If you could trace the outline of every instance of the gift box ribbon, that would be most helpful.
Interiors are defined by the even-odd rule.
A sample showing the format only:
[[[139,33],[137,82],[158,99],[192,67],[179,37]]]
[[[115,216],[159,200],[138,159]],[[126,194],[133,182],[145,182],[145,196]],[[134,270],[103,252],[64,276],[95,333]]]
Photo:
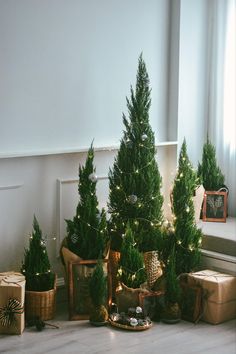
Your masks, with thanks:
[[[25,280],[25,276],[19,273],[7,272],[9,273],[0,273],[0,285],[2,285],[2,283],[9,284],[13,284],[19,286],[21,286],[20,283]]]

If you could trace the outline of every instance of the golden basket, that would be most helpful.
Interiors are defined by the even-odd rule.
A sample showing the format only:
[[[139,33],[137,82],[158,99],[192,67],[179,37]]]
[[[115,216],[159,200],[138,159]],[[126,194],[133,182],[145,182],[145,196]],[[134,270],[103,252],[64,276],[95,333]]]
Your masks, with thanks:
[[[147,281],[149,288],[152,288],[156,281],[162,274],[163,273],[162,270],[160,262],[158,259],[158,252],[156,251],[149,251],[144,253],[144,262],[147,275]]]
[[[55,277],[54,288],[50,290],[46,291],[39,292],[35,291],[25,291],[25,312],[26,320],[29,320],[38,317],[42,320],[44,321],[53,319],[53,318],[55,314],[56,302],[56,275]]]

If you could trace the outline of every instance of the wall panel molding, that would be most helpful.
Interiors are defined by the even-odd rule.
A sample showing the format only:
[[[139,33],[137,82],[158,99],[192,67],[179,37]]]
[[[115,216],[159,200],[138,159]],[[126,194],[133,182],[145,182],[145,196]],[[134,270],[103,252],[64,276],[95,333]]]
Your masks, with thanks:
[[[17,189],[23,187],[24,184],[18,184],[14,185],[9,185],[1,186],[0,184],[0,191],[3,190],[8,190]]]

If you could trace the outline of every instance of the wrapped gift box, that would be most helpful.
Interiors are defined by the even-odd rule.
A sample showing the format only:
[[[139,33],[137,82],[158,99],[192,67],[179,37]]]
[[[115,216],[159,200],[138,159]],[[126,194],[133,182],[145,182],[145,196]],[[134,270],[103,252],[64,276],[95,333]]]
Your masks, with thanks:
[[[203,306],[203,313],[202,320],[212,324],[216,324],[232,319],[236,318],[236,277],[231,275],[218,272],[210,270],[203,270],[198,272],[192,273],[189,274],[189,283],[194,285],[200,285],[202,288],[204,293]]]
[[[0,333],[9,334],[20,334],[23,332],[25,324],[24,317],[24,309],[25,287],[25,277],[21,273],[11,272],[6,272],[4,273],[0,273]],[[8,318],[4,317],[4,311],[9,304],[11,299],[16,300],[13,306],[12,311],[12,318],[9,324]],[[18,304],[17,308],[14,307]]]

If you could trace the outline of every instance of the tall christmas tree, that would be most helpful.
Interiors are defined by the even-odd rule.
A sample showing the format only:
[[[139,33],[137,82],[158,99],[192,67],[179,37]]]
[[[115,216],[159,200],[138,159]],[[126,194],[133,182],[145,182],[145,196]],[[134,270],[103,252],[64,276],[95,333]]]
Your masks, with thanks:
[[[198,165],[198,175],[200,179],[201,177],[202,183],[206,191],[217,191],[221,188],[224,187],[224,176],[221,171],[218,165],[217,164],[216,153],[214,145],[210,142],[209,138],[207,136],[207,141],[204,145],[203,147],[202,158],[202,163]]]
[[[109,177],[110,188],[109,203],[109,210],[111,214],[110,224],[111,238],[111,249],[120,251],[123,236],[128,221],[134,233],[140,251],[147,250],[152,243],[152,248],[157,249],[160,236],[160,226],[162,222],[162,212],[163,198],[160,191],[161,185],[161,178],[155,158],[155,147],[154,134],[149,123],[149,111],[151,103],[148,73],[141,54],[139,59],[136,83],[136,91],[131,86],[131,99],[127,98],[128,120],[123,113],[123,121],[125,129],[118,153],[114,163],[113,170],[110,170]]]
[[[178,170],[174,183],[173,192],[173,212],[175,217],[174,222],[176,245],[176,271],[178,275],[184,272],[189,272],[193,270],[198,266],[200,259],[200,253],[199,248],[201,241],[202,234],[200,229],[197,228],[195,220],[193,198],[198,179],[196,173],[191,164],[187,154],[187,146],[184,138],[179,157]]]
[[[25,250],[24,259],[22,265],[21,272],[25,275],[26,281],[26,290],[31,291],[47,291],[53,289],[54,285],[55,275],[51,270],[51,268],[46,247],[46,239],[42,237],[42,232],[40,228],[39,223],[34,215],[33,224],[33,230],[29,242],[29,248]]]
[[[76,211],[76,214],[72,220],[66,220],[67,224],[67,230],[68,234],[67,238],[68,248],[83,259],[94,259],[103,258],[105,252],[109,242],[107,227],[106,216],[103,208],[100,214],[98,207],[98,202],[96,194],[96,188],[97,178],[93,164],[94,156],[94,150],[92,144],[89,150],[86,161],[85,166],[79,166],[79,183],[78,190],[80,198]]]

